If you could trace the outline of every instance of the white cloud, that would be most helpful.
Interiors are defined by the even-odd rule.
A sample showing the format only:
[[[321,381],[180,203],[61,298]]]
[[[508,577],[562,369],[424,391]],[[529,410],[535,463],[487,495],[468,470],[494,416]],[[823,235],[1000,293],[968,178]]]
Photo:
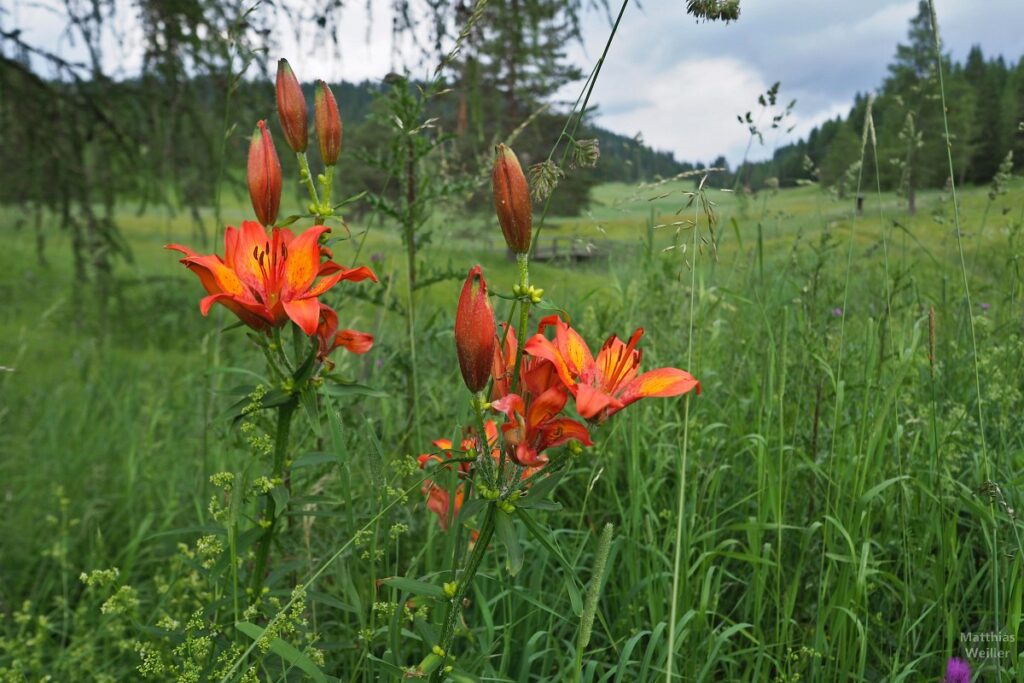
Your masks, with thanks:
[[[601,105],[608,104],[608,111],[601,118],[605,125],[628,135],[642,130],[646,142],[655,148],[673,150],[679,158],[709,161],[724,151],[734,152],[738,147],[740,155],[747,138],[747,130],[736,121],[736,114],[750,109],[758,92],[762,92],[768,87],[754,70],[733,59],[711,58],[685,61],[642,79],[633,78],[629,89],[621,87],[628,81],[615,70],[595,86],[594,98]],[[624,99],[630,106],[616,105]]]
[[[627,135],[642,131],[649,145],[674,151],[678,159],[707,161],[723,152],[733,165],[741,161],[749,134],[736,120],[736,114],[757,110],[756,97],[776,81],[781,81],[781,103],[798,100],[789,124],[796,126],[787,138],[766,136],[764,148],[755,144],[750,153],[752,159],[769,157],[774,147],[807,135],[813,127],[850,109],[855,94],[873,90],[881,84],[898,42],[905,40],[909,22],[917,10],[917,0],[861,0],[855,3],[838,3],[815,0],[744,0],[740,20],[731,24],[695,23],[678,0],[646,0],[641,8],[628,6],[591,101],[599,106],[597,122]],[[1024,52],[1024,43],[1019,28],[1024,22],[1024,3],[1020,0],[989,0],[982,12],[972,0],[940,0],[937,7],[945,48],[962,60],[972,44],[981,43],[987,55],[1000,54],[1015,62]],[[590,15],[584,23],[584,46],[571,46],[569,56],[587,70],[603,49],[611,28],[602,16]],[[567,100],[575,97],[579,84],[563,91]]]

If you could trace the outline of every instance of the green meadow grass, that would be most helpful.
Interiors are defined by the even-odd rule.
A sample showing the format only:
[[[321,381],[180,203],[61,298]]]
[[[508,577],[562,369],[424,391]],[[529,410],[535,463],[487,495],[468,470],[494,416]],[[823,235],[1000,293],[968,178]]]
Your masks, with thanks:
[[[561,509],[532,513],[552,534],[541,544],[517,522],[526,563],[510,578],[500,545],[484,563],[454,649],[466,681],[572,681],[582,602],[602,528],[614,524],[614,534],[580,681],[663,680],[669,627],[676,629],[676,681],[937,681],[949,655],[964,655],[961,632],[1020,634],[1023,588],[1018,510],[1024,475],[1024,358],[1020,271],[1024,184],[1017,181],[989,207],[985,188],[969,189],[960,197],[972,306],[966,307],[949,198],[937,191],[919,197],[919,214],[909,218],[896,196],[866,197],[863,216],[814,186],[741,199],[728,192],[707,190],[717,209],[715,232],[698,216],[703,249],[689,247],[695,210],[688,202],[692,181],[649,187],[601,186],[588,216],[550,219],[540,238],[570,237],[610,255],[579,264],[535,263],[530,276],[596,347],[608,335],[644,326],[644,367],[684,366],[702,381],[703,393],[690,402],[685,480],[680,476],[685,401],[649,398],[607,422],[552,494]],[[195,614],[210,617],[230,611],[223,557],[204,555],[196,539],[221,532],[209,513],[211,473],[255,467],[242,437],[222,415],[248,371],[262,371],[258,350],[223,312],[199,316],[200,285],[162,245],[198,242],[189,218],[125,207],[119,217],[134,260],[117,266],[118,295],[100,312],[89,284],[74,281],[66,233],[44,220],[48,265],[38,263],[30,226],[16,231],[13,211],[0,212],[6,248],[0,252],[0,453],[0,672],[5,680],[137,680],[141,660],[135,643],[158,640]],[[340,285],[331,296],[345,325],[375,333],[378,343],[367,357],[337,355],[341,374],[385,392],[387,396],[335,399],[342,439],[326,439],[302,421],[296,453],[329,454],[297,462],[285,541],[276,551],[272,596],[286,601],[294,584],[343,549],[307,596],[294,644],[316,639],[326,673],[345,681],[396,680],[430,650],[429,628],[403,619],[406,594],[377,580],[395,576],[442,582],[453,544],[424,506],[408,461],[470,420],[470,408],[453,353],[452,321],[461,278],[473,263],[482,263],[493,292],[509,292],[516,273],[493,222],[448,207],[432,223],[422,269],[457,273],[416,293],[420,420],[409,429],[404,392],[408,344],[401,315],[346,293],[372,297],[374,284]],[[392,298],[404,302],[403,255],[397,231],[386,225],[352,222],[350,238],[334,246],[340,263],[372,263]],[[669,624],[678,489],[685,482],[678,622]],[[1019,681],[1023,665],[1012,642],[1005,658],[972,661],[984,680]],[[301,680],[293,661],[271,655],[262,660],[262,680]],[[82,583],[80,574],[115,567],[120,574],[110,585]],[[237,197],[223,213],[229,223],[245,216]],[[977,328],[977,358],[971,350],[969,315]],[[231,631],[221,637],[247,646],[247,638]],[[380,511],[409,487],[408,500]],[[164,669],[156,680],[187,680]]]

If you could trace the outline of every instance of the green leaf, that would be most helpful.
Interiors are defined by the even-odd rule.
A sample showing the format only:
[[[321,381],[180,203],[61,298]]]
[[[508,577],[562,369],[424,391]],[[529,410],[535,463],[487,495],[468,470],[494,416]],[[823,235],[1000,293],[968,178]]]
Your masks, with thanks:
[[[434,584],[424,581],[403,577],[392,577],[383,579],[383,583],[399,590],[413,595],[430,597],[435,598],[444,598],[445,594],[443,588]]]
[[[290,494],[287,488],[283,486],[275,486],[270,492],[276,506],[276,516],[280,516],[286,509],[290,498]]]
[[[310,657],[282,639],[274,637],[270,643],[270,651],[301,670],[318,683],[329,683],[327,678]],[[236,628],[254,641],[258,641],[263,636],[265,629],[257,625],[246,622],[236,622]]]
[[[256,379],[261,384],[266,384],[268,381],[265,376],[246,368],[229,366],[222,366],[209,369],[209,372],[213,373],[236,374],[250,376]]]
[[[543,310],[550,310],[559,312],[567,322],[571,322],[571,317],[567,311],[547,299],[541,299],[541,301],[532,305],[536,308]]]
[[[516,502],[517,507],[545,511],[558,511],[562,509],[561,503],[554,501],[530,497],[525,497]]]
[[[474,498],[466,503],[460,508],[458,515],[458,519],[463,522],[467,521],[484,509],[489,502],[480,498]]]
[[[507,552],[506,565],[511,576],[516,576],[523,566],[524,556],[512,519],[507,513],[500,509],[497,511],[495,532],[498,539],[505,547]]]
[[[543,527],[535,520],[521,507],[517,507],[516,512],[519,517],[524,523],[527,529],[536,540],[550,553],[557,559],[564,569],[565,584],[574,614],[578,616],[582,613],[582,599],[577,584],[577,571],[564,557],[551,540],[549,531]]]
[[[276,224],[278,228],[279,227],[285,227],[290,225],[294,223],[304,217],[301,215],[291,215]]]
[[[300,401],[315,436],[319,438],[322,434],[319,411],[316,392],[307,383],[303,388],[299,396]]]
[[[293,374],[296,386],[302,386],[311,377],[316,365],[316,360],[319,348],[317,343],[310,343],[310,348],[302,364]],[[296,356],[300,350],[296,349]],[[293,328],[298,330],[298,327]]]
[[[333,206],[335,210],[339,209],[347,205],[358,201],[368,194],[368,191],[364,190],[365,191],[359,192],[359,193],[348,197]]]
[[[359,614],[355,607],[340,600],[333,596],[323,593],[315,591],[307,591],[307,597],[310,601],[320,603],[338,610],[354,614]]]
[[[322,391],[326,394],[333,397],[341,397],[362,396],[378,398],[384,398],[388,397],[388,393],[359,383],[349,383],[331,378],[334,383],[325,383],[322,387]]]
[[[333,463],[337,461],[336,456],[332,453],[317,451],[313,451],[301,455],[295,459],[292,465],[292,470],[319,465],[327,463]]]
[[[545,499],[548,495],[560,481],[564,475],[565,471],[564,469],[551,475],[544,477],[533,483],[531,487],[524,496],[517,501],[517,506],[527,508],[536,507],[536,502]],[[529,500],[533,504],[528,504]]]
[[[742,239],[738,223],[734,217],[730,217],[730,223],[734,231],[738,244],[740,252],[742,252],[744,248]]]
[[[278,407],[288,402],[293,399],[293,395],[280,389],[272,389],[266,393],[261,402],[261,409],[266,409]],[[247,395],[226,409],[219,417],[226,420],[236,420],[242,417],[242,412],[251,402],[249,396]]]

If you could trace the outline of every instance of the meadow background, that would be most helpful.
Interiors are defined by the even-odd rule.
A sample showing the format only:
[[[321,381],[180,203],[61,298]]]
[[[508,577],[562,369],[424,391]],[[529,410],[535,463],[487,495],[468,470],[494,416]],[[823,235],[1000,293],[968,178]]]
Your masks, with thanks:
[[[643,401],[596,430],[596,446],[575,459],[550,496],[555,503],[530,512],[542,536],[516,523],[524,564],[514,577],[498,544],[479,574],[458,636],[456,681],[663,681],[669,628],[676,629],[676,680],[940,681],[949,656],[965,656],[961,632],[1013,635],[1005,658],[975,658],[976,680],[1021,680],[1018,646],[1024,595],[1020,523],[1024,354],[1021,268],[1024,186],[1012,163],[948,180],[941,115],[907,136],[904,116],[888,130],[902,166],[875,152],[864,123],[894,104],[883,95],[876,111],[859,99],[846,124],[856,130],[853,156],[833,176],[811,157],[801,173],[780,174],[787,156],[721,173],[683,166],[610,180],[599,170],[566,169],[571,197],[544,220],[540,248],[556,240],[588,258],[534,263],[531,278],[595,348],[608,335],[644,326],[644,367],[683,366],[702,381],[699,398]],[[211,475],[259,471],[248,437],[225,415],[264,367],[256,348],[223,310],[199,316],[199,286],[163,245],[174,242],[220,248],[219,226],[250,218],[233,134],[227,127],[222,159],[213,151],[208,166],[226,177],[191,202],[187,177],[146,177],[173,198],[126,192],[108,174],[69,180],[76,170],[129,170],[129,155],[103,156],[101,131],[75,162],[54,155],[63,172],[38,202],[30,193],[0,206],[0,454],[0,675],[5,680],[216,680],[252,635],[231,625],[225,528],[214,512],[226,503]],[[274,554],[270,604],[251,620],[263,624],[306,577],[326,566],[269,651],[256,655],[256,680],[398,680],[429,651],[439,596],[408,578],[438,586],[449,566],[453,541],[424,506],[415,459],[436,438],[454,436],[472,414],[454,355],[452,320],[464,271],[480,262],[493,292],[508,293],[516,276],[471,157],[462,176],[427,142],[416,162],[427,180],[412,236],[385,208],[391,199],[386,152],[377,176],[340,173],[341,197],[372,190],[334,231],[337,261],[370,264],[382,279],[331,292],[345,325],[374,333],[378,342],[368,356],[336,355],[339,373],[368,388],[332,396],[321,425],[299,422],[286,527]],[[609,522],[614,528],[589,645],[579,651],[578,638],[599,537]],[[372,96],[384,112],[425,118],[433,111],[404,88]],[[554,116],[523,138],[551,147],[566,116]],[[421,280],[411,307],[408,290],[410,242]],[[654,164],[658,155],[636,142],[627,154]],[[678,621],[669,624],[673,580],[680,591]],[[368,158],[344,153],[342,165],[370,166]],[[269,112],[272,91],[251,86]],[[937,90],[920,101],[942,111]],[[301,205],[286,191],[284,215]],[[821,161],[840,155],[826,144]]]

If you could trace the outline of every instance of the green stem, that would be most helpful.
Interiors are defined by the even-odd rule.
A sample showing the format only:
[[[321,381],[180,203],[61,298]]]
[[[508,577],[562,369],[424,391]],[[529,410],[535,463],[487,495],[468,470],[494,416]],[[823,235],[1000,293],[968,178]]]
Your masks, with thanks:
[[[517,346],[516,359],[513,375],[511,379],[511,386],[513,393],[516,389],[519,377],[526,337],[526,329],[529,323],[530,299],[526,292],[530,286],[529,277],[529,253],[519,253],[517,259],[519,272],[520,304],[521,308],[519,329],[517,331],[520,342]]]
[[[489,504],[475,545],[462,576],[458,582],[455,594],[448,603],[439,644],[447,657],[453,640],[455,627],[461,611],[461,605],[471,586],[474,577],[481,564],[495,527],[496,505]],[[442,683],[445,675],[443,664],[431,676],[430,683]]]
[[[414,434],[420,442],[420,423],[418,417],[418,367],[415,336],[416,322],[415,294],[417,286],[416,262],[417,254],[416,238],[417,210],[416,156],[411,137],[407,143],[405,176],[406,188],[403,222],[406,249],[407,287],[407,297],[406,320],[409,357],[409,364],[407,372],[408,392],[407,403],[409,432]]]
[[[324,181],[321,185],[322,191],[322,205],[326,208],[330,208],[330,202],[333,186],[334,166],[328,166],[325,170]]]
[[[320,226],[323,222],[323,217],[320,213],[321,207],[320,201],[307,158],[305,152],[297,152],[296,156],[299,162],[301,175],[310,197],[315,211],[313,211],[315,224]]]
[[[256,558],[251,582],[253,602],[258,600],[262,592],[264,575],[275,529],[277,513],[275,500],[271,492],[267,492],[262,524],[266,528],[257,545]],[[297,400],[292,400],[278,407],[278,414],[274,448],[274,457],[272,478],[276,480],[281,478],[284,472],[286,455],[290,431],[291,420],[297,407]]]
[[[683,555],[684,529],[684,519],[686,507],[687,465],[689,434],[690,400],[692,395],[687,394],[684,400],[682,447],[677,462],[679,477],[676,506],[676,525],[674,537],[673,569],[670,602],[670,612],[668,628],[668,640],[665,683],[672,683],[676,652],[675,646],[679,596],[682,585],[680,578]],[[690,293],[690,303],[687,343],[687,369],[693,372],[693,345],[697,259],[698,217],[697,208],[695,208],[693,235]]]
[[[500,489],[502,481],[505,457],[504,449],[502,449],[500,462],[496,472],[489,456],[490,448],[487,438],[485,419],[485,406],[487,402],[483,391],[476,393],[473,402],[474,411],[479,438],[479,451],[477,458],[477,463],[490,463],[484,467],[485,471],[492,473],[490,477],[489,485]]]

